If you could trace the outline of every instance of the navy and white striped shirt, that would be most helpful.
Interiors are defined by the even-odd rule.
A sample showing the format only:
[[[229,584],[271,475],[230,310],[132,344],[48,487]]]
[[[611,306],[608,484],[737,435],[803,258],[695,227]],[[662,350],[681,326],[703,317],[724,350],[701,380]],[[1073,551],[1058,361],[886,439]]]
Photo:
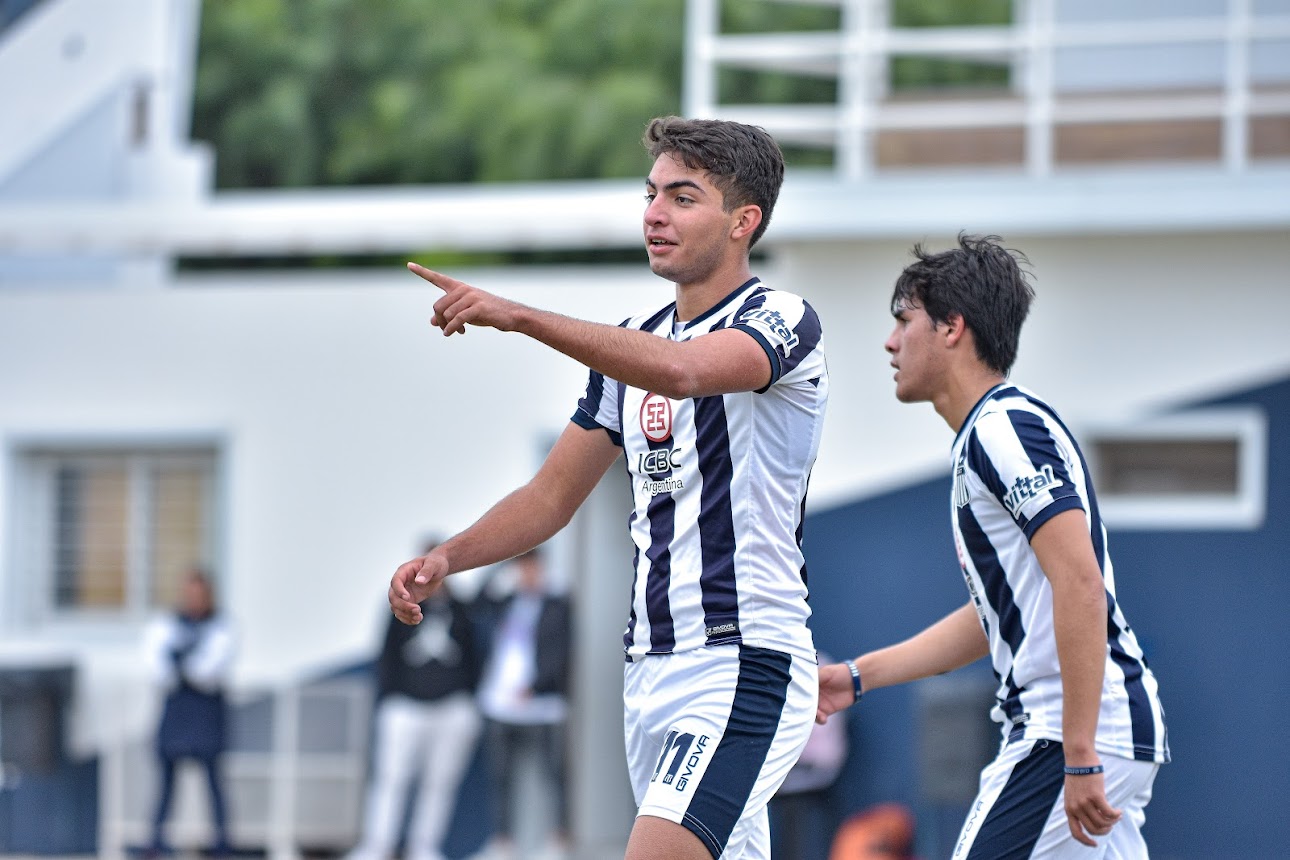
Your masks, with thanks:
[[[1058,513],[1077,509],[1083,511],[1101,570],[1107,599],[1105,676],[1095,744],[1099,752],[1125,758],[1162,762],[1170,760],[1165,725],[1156,681],[1116,599],[1114,573],[1089,471],[1075,440],[1055,412],[1026,389],[1002,383],[979,400],[959,432],[952,447],[953,483],[951,510],[955,542],[967,585],[988,639],[994,673],[999,683],[992,717],[1003,725],[1004,736],[1062,740],[1062,689],[1054,629],[1051,587],[1029,543],[1036,531]]]
[[[815,658],[808,618],[806,570],[799,542],[809,475],[817,454],[828,392],[821,328],[816,312],[799,296],[766,288],[754,277],[697,319],[677,324],[674,304],[624,321],[623,326],[683,341],[726,327],[746,332],[764,348],[772,369],[769,385],[760,390],[680,400],[633,388],[593,371],[572,420],[587,429],[604,428],[623,449],[635,503],[629,526],[635,550],[631,611],[623,642],[628,660],[725,643],[742,643]]]

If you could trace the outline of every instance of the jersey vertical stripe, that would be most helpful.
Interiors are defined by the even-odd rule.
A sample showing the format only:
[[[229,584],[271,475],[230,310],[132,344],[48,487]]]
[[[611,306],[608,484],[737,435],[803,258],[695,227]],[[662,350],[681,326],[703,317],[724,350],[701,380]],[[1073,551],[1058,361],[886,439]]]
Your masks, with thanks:
[[[976,405],[956,437],[952,450],[954,469],[951,513],[956,545],[968,588],[988,639],[994,672],[999,683],[994,719],[1002,723],[1005,736],[1061,740],[1062,691],[1052,614],[1052,590],[1028,542],[1042,525],[1060,512],[1077,509],[1084,512],[1107,596],[1107,654],[1104,688],[1095,744],[1106,754],[1162,762],[1170,757],[1156,681],[1116,599],[1113,566],[1087,466],[1073,436],[1051,408],[1029,392],[1017,386],[1001,385],[987,393]]]
[[[695,401],[698,467],[702,480],[700,520],[701,562],[701,587],[705,631],[717,631],[707,633],[706,645],[732,640],[731,636],[721,632],[733,625],[737,631],[739,624],[737,593],[734,586],[735,537],[730,489],[733,471],[729,448],[729,438],[722,397],[706,397]]]
[[[629,659],[732,641],[812,657],[801,528],[809,476],[818,448],[828,388],[821,329],[815,311],[797,295],[767,288],[754,277],[700,317],[678,325],[674,304],[630,319],[622,325],[681,341],[729,327],[754,338],[769,358],[770,382],[761,390],[674,401],[592,373],[572,420],[589,429],[603,428],[623,447],[635,505],[628,525],[636,550],[632,600],[623,644]]]

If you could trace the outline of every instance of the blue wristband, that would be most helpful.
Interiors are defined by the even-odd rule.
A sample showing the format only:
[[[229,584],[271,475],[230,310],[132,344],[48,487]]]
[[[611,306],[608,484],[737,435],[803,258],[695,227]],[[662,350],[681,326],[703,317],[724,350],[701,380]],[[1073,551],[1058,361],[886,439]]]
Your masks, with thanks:
[[[854,660],[847,660],[845,663],[851,675],[854,693],[854,701],[857,702],[861,699],[863,693],[860,673]]]
[[[1079,767],[1065,766],[1064,771],[1065,775],[1074,776],[1100,774],[1104,772],[1104,766],[1099,764],[1093,766]]]

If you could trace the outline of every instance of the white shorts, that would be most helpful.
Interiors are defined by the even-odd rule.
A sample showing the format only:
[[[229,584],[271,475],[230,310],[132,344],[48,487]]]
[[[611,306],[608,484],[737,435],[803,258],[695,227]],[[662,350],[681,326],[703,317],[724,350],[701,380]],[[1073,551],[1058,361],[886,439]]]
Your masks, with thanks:
[[[1064,753],[1061,742],[1023,739],[1005,744],[996,758],[982,771],[979,792],[954,848],[953,860],[985,858],[1051,858],[1057,860],[1135,860],[1149,857],[1141,832],[1159,763],[1103,756],[1105,793],[1111,806],[1121,810],[1122,816],[1106,836],[1095,836],[1096,849],[1080,843],[1071,835],[1064,805]]]
[[[715,857],[770,860],[768,802],[799,757],[813,726],[818,691],[817,666],[812,660],[762,648],[733,644],[707,647],[668,655],[654,655],[626,664],[624,680],[625,736],[628,766],[639,815],[651,815],[678,823],[695,833]]]

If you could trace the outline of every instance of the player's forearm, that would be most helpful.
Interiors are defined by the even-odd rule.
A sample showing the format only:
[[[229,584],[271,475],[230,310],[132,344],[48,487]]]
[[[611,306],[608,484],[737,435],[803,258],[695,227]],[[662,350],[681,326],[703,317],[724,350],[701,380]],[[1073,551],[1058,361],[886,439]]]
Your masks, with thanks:
[[[448,560],[450,574],[482,567],[512,558],[547,541],[569,522],[576,507],[567,510],[548,494],[544,493],[531,481],[504,497],[468,528],[443,543],[438,549]]]
[[[1053,587],[1054,629],[1061,672],[1063,695],[1063,743],[1068,763],[1074,765],[1088,764],[1096,760],[1095,741],[1106,662],[1106,596],[1100,577],[1090,575]]]
[[[684,345],[642,331],[576,319],[540,309],[526,307],[517,313],[515,330],[540,342],[611,378],[636,388],[657,393],[673,399],[682,399],[697,395],[694,377],[687,369],[683,357]]]
[[[1063,743],[1068,763],[1074,765],[1087,764],[1097,759],[1094,746],[1106,661],[1107,598],[1100,568],[1094,553],[1084,511],[1076,509],[1059,513],[1040,527],[1030,541],[1051,588],[1053,604],[1053,620],[1063,693]]]
[[[866,690],[899,684],[952,671],[983,657],[988,653],[988,644],[972,603],[968,603],[913,637],[897,644],[862,655],[856,660]]]

